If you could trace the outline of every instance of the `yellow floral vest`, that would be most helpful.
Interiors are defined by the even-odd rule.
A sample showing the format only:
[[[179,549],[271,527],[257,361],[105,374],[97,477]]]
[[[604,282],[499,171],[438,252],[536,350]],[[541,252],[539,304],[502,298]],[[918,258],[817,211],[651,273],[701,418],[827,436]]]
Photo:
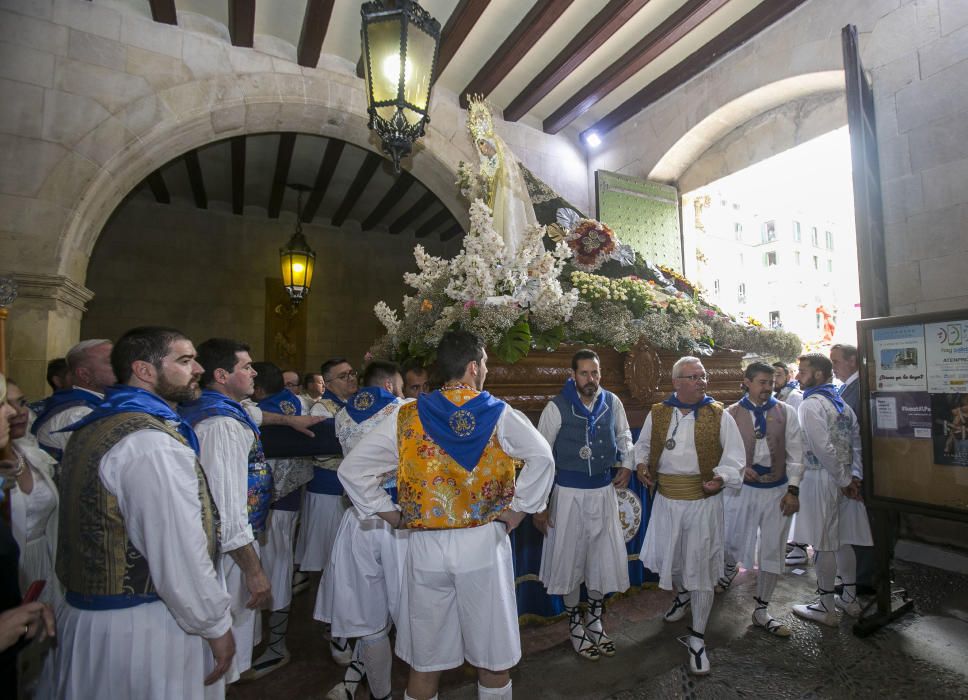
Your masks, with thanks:
[[[720,425],[724,408],[721,402],[713,402],[699,411],[696,421],[694,436],[695,445],[702,483],[713,479],[713,469],[719,464],[723,450],[720,441]],[[659,460],[665,447],[666,438],[675,408],[658,402],[651,407],[652,422],[651,447],[649,461],[649,468],[653,475],[657,473]]]
[[[494,431],[475,469],[470,472],[460,465],[425,433],[415,402],[404,404],[399,410],[397,424],[397,438],[400,461],[397,476],[398,498],[404,525],[410,529],[438,530],[475,527],[489,523],[510,506],[515,489],[515,461],[502,450]],[[459,406],[476,397],[478,392],[463,388],[444,391],[446,399]]]

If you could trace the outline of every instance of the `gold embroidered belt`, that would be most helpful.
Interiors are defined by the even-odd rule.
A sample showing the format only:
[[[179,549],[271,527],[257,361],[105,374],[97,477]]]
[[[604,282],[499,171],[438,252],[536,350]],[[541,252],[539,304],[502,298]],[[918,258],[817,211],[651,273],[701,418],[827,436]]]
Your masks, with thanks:
[[[658,490],[665,498],[675,500],[699,500],[707,497],[702,488],[702,478],[700,474],[690,475],[660,474],[658,476]]]

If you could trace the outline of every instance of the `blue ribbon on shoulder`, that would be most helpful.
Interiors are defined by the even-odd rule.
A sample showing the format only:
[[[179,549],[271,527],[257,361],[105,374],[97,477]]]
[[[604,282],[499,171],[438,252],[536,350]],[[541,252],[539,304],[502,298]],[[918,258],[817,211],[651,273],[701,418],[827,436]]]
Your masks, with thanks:
[[[418,415],[428,436],[459,464],[468,471],[473,471],[486,447],[503,412],[506,404],[485,392],[480,392],[477,396],[460,406],[453,404],[441,390],[426,394],[421,394],[417,400]]]
[[[31,431],[35,436],[41,427],[58,412],[65,407],[83,405],[93,408],[101,402],[100,398],[88,391],[73,388],[71,389],[59,390],[44,400],[43,408],[31,427]]]
[[[376,386],[369,386],[361,389],[346,402],[346,410],[350,417],[358,424],[367,420],[388,405],[397,401],[397,397],[383,388]]]
[[[607,409],[605,401],[605,392],[600,389],[591,410],[584,404],[579,396],[574,378],[569,378],[566,382],[560,394],[570,401],[577,414],[585,418],[587,422],[587,430],[589,438],[594,438],[597,430],[597,422],[605,413]]]
[[[258,402],[258,407],[262,410],[267,412],[285,415],[302,415],[302,404],[299,398],[292,392],[288,388],[265,398]]]
[[[347,404],[330,390],[331,389],[326,389],[320,398],[327,399],[331,401],[336,404],[340,408],[345,408]]]
[[[233,418],[245,424],[252,429],[257,437],[260,433],[259,428],[244,409],[241,404],[218,392],[205,389],[197,400],[179,405],[179,413],[193,427],[206,418],[217,416],[221,416]]]
[[[822,396],[830,401],[834,406],[839,414],[843,413],[845,405],[843,400],[832,383],[829,383],[809,388],[803,391],[804,396],[804,400],[814,395]]]
[[[767,424],[766,413],[779,403],[772,395],[764,404],[758,406],[752,403],[747,395],[740,400],[740,405],[754,414],[754,423],[756,432],[762,436],[766,436]]]
[[[709,396],[705,396],[699,401],[695,403],[689,404],[682,402],[674,392],[669,398],[665,399],[662,403],[668,406],[683,409],[689,409],[693,411],[696,418],[698,418],[699,409],[714,402],[713,398]]]
[[[102,419],[121,413],[144,413],[163,421],[177,423],[176,429],[186,440],[197,455],[199,451],[198,439],[191,426],[158,395],[146,390],[126,385],[116,385],[108,389],[103,400],[88,415],[59,432],[74,431]]]

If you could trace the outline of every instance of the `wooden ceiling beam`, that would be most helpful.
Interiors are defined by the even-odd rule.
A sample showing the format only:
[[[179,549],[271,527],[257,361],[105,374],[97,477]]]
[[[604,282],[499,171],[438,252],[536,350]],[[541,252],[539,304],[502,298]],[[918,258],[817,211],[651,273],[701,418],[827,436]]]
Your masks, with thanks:
[[[448,19],[441,31],[441,39],[438,51],[437,68],[436,72],[437,76],[441,75],[489,4],[490,0],[460,0]]]
[[[640,112],[647,107],[693,78],[729,52],[735,49],[801,5],[806,0],[773,0],[761,3],[691,55],[662,75],[597,122],[584,133],[594,131],[600,135],[607,133]]]
[[[207,209],[207,195],[205,189],[197,150],[192,150],[184,154],[184,160],[195,204],[199,209]]]
[[[370,214],[362,223],[362,231],[371,230],[382,221],[389,212],[400,200],[413,185],[415,180],[408,172],[402,171],[400,175]]]
[[[228,26],[232,44],[241,47],[252,47],[254,40],[255,12],[255,0],[228,0]]]
[[[684,4],[574,95],[567,100],[542,123],[545,133],[555,134],[586,112],[601,100],[644,68],[728,2],[730,0],[688,0]],[[771,5],[780,3],[768,2],[763,4]]]
[[[554,23],[561,14],[572,4],[573,0],[538,0],[512,32],[459,95],[461,107],[467,108],[467,95],[478,94],[488,96]]]
[[[371,151],[367,151],[365,159],[346,193],[343,201],[333,216],[331,222],[335,226],[341,226],[369,184],[377,169],[384,160],[381,156]]]
[[[269,218],[279,218],[296,139],[296,134],[287,132],[280,135],[275,168],[267,211]]]
[[[320,164],[314,184],[302,213],[302,221],[307,224],[312,221],[322,202],[332,178],[336,171],[338,163],[347,142],[337,139],[329,138],[323,157]]]
[[[335,0],[307,0],[297,51],[297,61],[300,66],[316,68],[318,63],[323,42],[326,35],[334,6]]]
[[[246,136],[233,136],[230,142],[231,154],[231,174],[232,206],[233,214],[242,215],[244,211],[245,174],[246,152]]]
[[[171,204],[171,199],[170,194],[160,170],[156,170],[147,176],[146,181],[157,203],[166,204]]]
[[[433,193],[428,191],[411,207],[390,224],[389,229],[389,233],[395,235],[403,231],[406,227],[429,209],[437,200],[436,196]]]
[[[559,53],[509,104],[504,110],[503,114],[505,121],[517,121],[549,94],[553,89],[570,75],[609,38],[651,0],[610,0],[607,6],[598,12]]]
[[[450,212],[444,207],[428,219],[417,228],[415,232],[415,237],[420,238],[424,238],[436,230],[447,221],[452,218]]]
[[[174,0],[149,0],[152,17],[156,22],[173,25],[177,25],[177,15]]]

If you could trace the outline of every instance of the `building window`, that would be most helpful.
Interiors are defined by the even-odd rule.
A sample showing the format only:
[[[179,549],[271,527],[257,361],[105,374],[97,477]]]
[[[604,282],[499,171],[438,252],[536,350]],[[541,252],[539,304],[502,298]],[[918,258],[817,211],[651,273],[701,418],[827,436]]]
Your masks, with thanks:
[[[795,251],[794,254],[795,260],[795,264],[798,266],[802,265],[801,264],[801,255],[800,251]]]
[[[814,247],[819,247],[819,233],[817,227],[811,227],[811,242]]]
[[[764,266],[777,266],[777,255],[776,251],[769,251],[764,254]]]
[[[833,250],[833,234],[829,231],[825,231],[825,245],[827,250]]]
[[[720,279],[715,279],[714,282],[713,286],[714,290],[714,294],[718,297],[720,294],[721,290]]]
[[[744,255],[743,253],[739,253],[739,265],[742,267],[744,264]]]
[[[833,271],[833,260],[829,258],[827,260],[827,272],[832,273]]]
[[[782,325],[780,319],[780,311],[769,311],[769,317],[770,327],[774,329],[780,328]]]
[[[801,242],[802,238],[801,229],[801,225],[799,221],[792,221],[793,229],[793,240],[796,242]]]
[[[741,223],[735,221],[734,226],[734,234],[736,240],[741,241],[743,237],[743,227]]]
[[[762,239],[763,242],[771,242],[776,240],[776,229],[774,221],[768,221],[763,224]]]
[[[816,256],[812,256],[813,266],[814,270],[819,270],[819,257],[815,255]]]
[[[740,208],[740,204],[738,203],[733,203],[732,207],[734,211],[738,211]]]
[[[727,201],[724,199],[722,199],[721,198],[720,203],[723,208],[726,208],[727,206]]]
[[[746,299],[746,288],[745,283],[740,283],[738,286],[738,302],[745,303]]]

